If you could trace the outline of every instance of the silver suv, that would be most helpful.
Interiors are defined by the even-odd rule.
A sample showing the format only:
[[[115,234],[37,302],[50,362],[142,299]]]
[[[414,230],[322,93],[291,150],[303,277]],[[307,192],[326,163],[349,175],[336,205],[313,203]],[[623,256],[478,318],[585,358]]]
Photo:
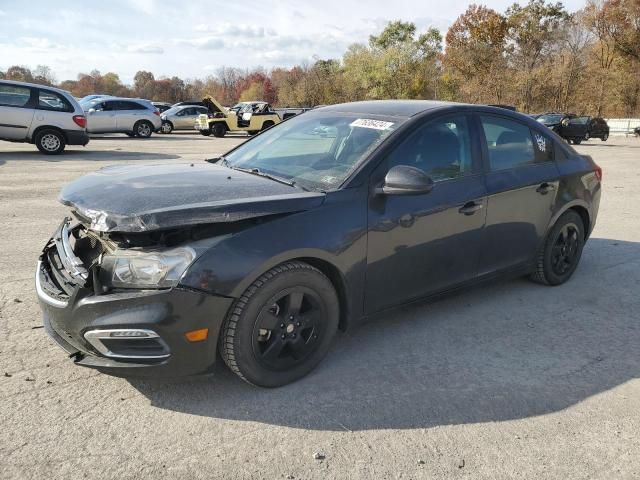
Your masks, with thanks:
[[[183,106],[175,106],[166,111],[161,114],[162,125],[161,128],[161,133],[169,134],[174,130],[188,130],[193,131],[195,123],[199,115],[208,113],[208,107],[189,105],[185,105]]]
[[[136,136],[146,138],[150,137],[153,133],[161,128],[160,112],[149,100],[113,97],[100,97],[80,104],[87,114],[87,132],[92,133],[124,133],[132,137]]]
[[[14,81],[0,80],[0,140],[28,143],[34,143],[40,151],[46,154],[59,154],[64,150],[66,145],[85,145],[90,141],[86,131],[86,120],[83,110],[75,99],[69,92],[51,87]]]

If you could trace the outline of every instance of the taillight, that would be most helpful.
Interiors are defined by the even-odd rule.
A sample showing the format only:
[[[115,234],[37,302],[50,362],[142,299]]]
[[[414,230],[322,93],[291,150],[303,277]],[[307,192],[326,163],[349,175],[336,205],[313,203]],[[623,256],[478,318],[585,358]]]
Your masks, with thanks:
[[[601,181],[602,181],[603,173],[602,169],[600,166],[596,165],[595,173],[598,180]]]
[[[158,116],[160,116],[160,114],[159,110],[155,110],[153,113]]]
[[[73,120],[79,127],[84,128],[86,127],[86,117],[83,115],[76,115],[72,117]]]

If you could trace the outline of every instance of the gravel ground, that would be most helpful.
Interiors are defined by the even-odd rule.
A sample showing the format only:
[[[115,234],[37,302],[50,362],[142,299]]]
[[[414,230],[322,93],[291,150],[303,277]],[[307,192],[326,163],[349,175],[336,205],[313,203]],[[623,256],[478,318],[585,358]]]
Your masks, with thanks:
[[[576,274],[568,284],[551,289],[522,280],[498,282],[435,303],[405,307],[338,337],[331,352],[315,372],[293,385],[272,391],[249,387],[220,365],[212,376],[176,381],[128,381],[74,366],[43,331],[32,280],[37,254],[66,211],[55,201],[61,186],[82,174],[110,164],[195,161],[222,153],[245,137],[217,139],[188,134],[138,140],[120,136],[96,138],[86,147],[70,147],[68,153],[56,158],[41,156],[33,146],[0,142],[0,426],[0,479],[115,478],[263,478],[268,479],[515,478],[601,479],[640,478],[640,216],[640,140],[613,137],[607,142],[591,141],[578,147],[579,152],[591,154],[604,169],[604,191],[597,225]]]

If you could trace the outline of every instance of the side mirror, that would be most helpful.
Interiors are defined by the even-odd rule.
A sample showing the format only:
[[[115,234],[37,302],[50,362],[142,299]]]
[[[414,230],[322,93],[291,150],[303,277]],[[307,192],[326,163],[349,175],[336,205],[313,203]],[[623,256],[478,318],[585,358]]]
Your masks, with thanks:
[[[97,111],[96,110],[95,108],[91,108],[86,112],[89,114],[93,114]]]
[[[420,169],[411,166],[399,165],[390,169],[386,175],[383,186],[376,188],[376,193],[386,195],[417,195],[429,193],[434,188],[434,183],[432,179]]]
[[[566,118],[561,121],[561,124],[563,127],[567,127],[568,126],[570,122],[568,118]]]

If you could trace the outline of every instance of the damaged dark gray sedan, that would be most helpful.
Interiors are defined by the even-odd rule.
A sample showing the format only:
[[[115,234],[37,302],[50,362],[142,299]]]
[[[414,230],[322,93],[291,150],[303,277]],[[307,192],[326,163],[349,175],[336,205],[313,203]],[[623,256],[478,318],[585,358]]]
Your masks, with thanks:
[[[541,284],[558,285],[568,280],[577,267],[583,247],[595,223],[599,205],[601,170],[589,157],[579,155],[553,133],[528,117],[499,108],[425,101],[381,101],[337,105],[310,111],[265,131],[221,157],[200,163],[108,167],[65,186],[59,199],[71,209],[43,250],[36,271],[36,287],[47,331],[68,353],[75,363],[116,375],[175,376],[209,372],[219,352],[226,364],[245,381],[265,387],[281,386],[307,374],[323,359],[337,330],[344,330],[368,316],[413,300],[431,297],[501,275],[529,275]]]

